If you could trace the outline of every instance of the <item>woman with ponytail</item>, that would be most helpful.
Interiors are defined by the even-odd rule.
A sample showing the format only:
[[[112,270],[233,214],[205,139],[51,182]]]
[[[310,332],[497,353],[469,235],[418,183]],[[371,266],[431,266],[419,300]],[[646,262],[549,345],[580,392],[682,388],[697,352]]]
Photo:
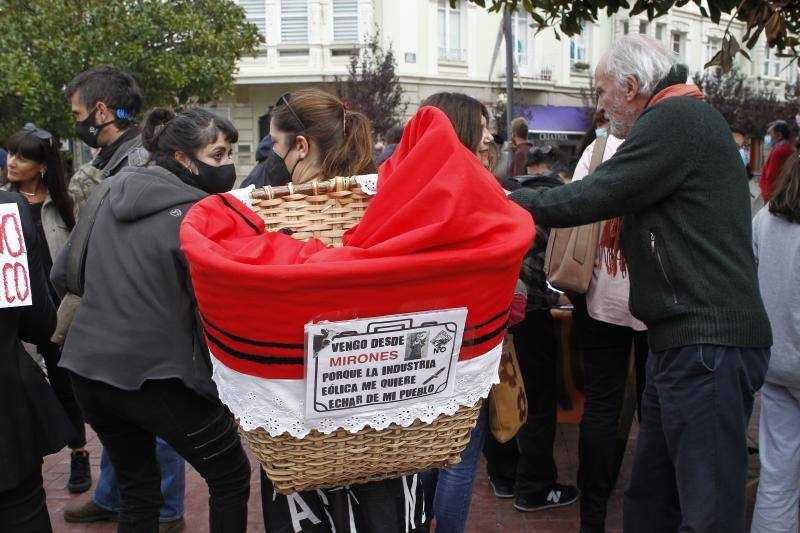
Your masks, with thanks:
[[[371,127],[368,120],[363,114],[347,110],[342,102],[331,94],[315,89],[305,89],[282,95],[276,103],[271,116],[270,135],[274,144],[268,158],[272,159],[269,164],[280,179],[298,184],[340,176],[365,174],[373,172]]]
[[[67,185],[58,147],[51,133],[28,122],[23,129],[13,134],[8,141],[7,175],[0,179],[0,184],[4,190],[21,194],[29,203],[39,238],[40,249],[46,276],[49,276],[53,261],[64,245],[75,223],[73,200],[67,191]],[[57,366],[61,356],[59,346],[48,340],[38,345],[37,349],[44,361],[50,383],[75,428],[75,438],[68,443],[71,450],[71,464],[68,488],[73,493],[86,491],[92,483],[88,452],[84,449],[86,438],[83,416],[73,394],[67,372]],[[58,300],[51,285],[50,292],[57,306]]]
[[[363,175],[373,172],[371,125],[362,113],[349,111],[339,99],[332,95],[316,89],[304,89],[280,96],[271,114],[270,137],[274,143],[270,156],[270,167],[279,171],[272,179],[299,184],[341,176]],[[420,533],[428,531],[421,483],[416,475],[344,487],[307,491],[285,495],[276,493],[272,483],[261,468],[261,491],[265,528],[268,533],[299,531],[306,533]]]
[[[188,209],[207,195],[231,190],[235,180],[235,170],[229,154],[239,135],[230,122],[204,109],[192,109],[176,116],[170,109],[155,109],[146,117],[142,130],[143,145],[151,155],[145,167],[130,166],[107,182],[107,195],[98,209],[86,255],[84,293],[63,348],[61,365],[70,371],[75,396],[106,449],[120,481],[122,506],[118,518],[119,532],[158,532],[161,501],[159,466],[156,460],[156,436],[164,440],[201,474],[209,486],[210,528],[211,533],[246,532],[250,469],[232,415],[219,400],[211,375],[209,356],[199,324],[188,268],[179,244],[179,226]],[[66,253],[57,257],[51,277],[60,291],[66,287]]]

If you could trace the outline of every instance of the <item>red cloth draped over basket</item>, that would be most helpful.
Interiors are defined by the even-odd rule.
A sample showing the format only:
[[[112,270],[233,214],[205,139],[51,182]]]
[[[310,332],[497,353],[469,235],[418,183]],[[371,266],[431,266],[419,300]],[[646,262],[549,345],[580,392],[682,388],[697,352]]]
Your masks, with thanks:
[[[209,346],[216,359],[237,372],[270,379],[303,379],[304,325],[310,321],[341,320],[461,307],[469,309],[460,357],[462,361],[484,354],[501,343],[520,264],[535,233],[530,215],[508,199],[494,177],[482,167],[477,157],[461,145],[447,117],[438,109],[427,107],[420,110],[409,123],[394,156],[380,168],[377,193],[360,222],[344,236],[344,247],[329,247],[314,239],[304,243],[281,233],[265,231],[262,220],[246,206],[228,194],[208,197],[192,208],[181,226],[181,245],[187,260]]]

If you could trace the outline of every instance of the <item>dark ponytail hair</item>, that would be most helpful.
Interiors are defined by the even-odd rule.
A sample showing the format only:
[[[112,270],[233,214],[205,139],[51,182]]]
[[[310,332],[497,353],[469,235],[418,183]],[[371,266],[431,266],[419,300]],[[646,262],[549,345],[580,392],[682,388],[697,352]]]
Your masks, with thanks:
[[[293,143],[296,136],[301,135],[315,141],[319,149],[321,172],[325,178],[356,175],[373,172],[371,126],[366,116],[358,112],[346,110],[343,102],[333,95],[317,89],[302,89],[285,96],[272,111],[271,118],[277,128],[282,131],[293,134],[289,138],[289,142]]]
[[[40,129],[36,128],[32,130],[25,129],[17,132],[8,139],[7,148],[10,155],[19,155],[38,164],[45,164],[46,168],[43,177],[43,181],[48,190],[51,200],[56,207],[66,227],[71,230],[75,226],[74,203],[67,190],[67,183],[58,147],[53,136],[43,139],[36,135]],[[0,185],[4,185],[8,178],[4,176]]]
[[[142,125],[141,132],[143,144],[150,154],[150,162],[159,157],[168,157],[172,158],[175,152],[179,151],[193,157],[204,147],[214,142],[220,132],[230,144],[238,142],[238,132],[230,121],[203,108],[193,108],[177,115],[169,108],[154,108],[147,114]]]

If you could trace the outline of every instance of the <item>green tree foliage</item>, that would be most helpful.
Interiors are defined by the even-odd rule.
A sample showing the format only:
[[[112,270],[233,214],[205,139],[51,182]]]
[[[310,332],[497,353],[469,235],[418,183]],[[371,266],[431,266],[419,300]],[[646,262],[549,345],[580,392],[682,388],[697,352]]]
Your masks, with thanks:
[[[534,25],[540,29],[554,27],[557,37],[561,33],[570,36],[581,33],[583,23],[597,21],[598,14],[604,11],[609,15],[619,12],[626,12],[631,16],[644,14],[651,20],[666,14],[671,9],[692,3],[698,6],[702,16],[718,24],[723,14],[728,14],[747,24],[743,39],[745,48],[752,49],[762,34],[766,36],[768,45],[778,50],[779,54],[797,58],[800,54],[800,1],[794,0],[468,0],[472,3],[496,12],[507,6],[513,11],[526,11],[532,17]],[[727,30],[721,51],[707,65],[719,65],[726,71],[731,69],[734,56],[738,53],[750,58],[734,37]],[[457,0],[450,0],[452,6]]]
[[[374,135],[382,139],[390,127],[402,125],[402,116],[408,106],[403,101],[403,91],[396,71],[397,63],[391,46],[385,51],[381,45],[379,32],[376,30],[373,34],[366,36],[363,46],[353,50],[348,67],[348,75],[345,79],[337,77],[335,81],[337,96],[343,100],[348,108],[365,114],[371,122]]]
[[[102,64],[112,64],[131,73],[140,84],[145,96],[145,108],[160,105],[180,107],[209,102],[232,90],[237,61],[243,56],[254,54],[259,42],[259,35],[255,26],[246,22],[244,10],[230,0],[0,0],[0,138],[4,138],[27,122],[34,122],[61,137],[73,137],[74,124],[64,92],[65,85],[81,71]]]
[[[714,69],[708,70],[701,76],[698,72],[694,77],[699,88],[703,91],[707,102],[717,109],[731,125],[740,128],[753,138],[760,138],[766,133],[767,125],[776,120],[784,120],[792,123],[798,111],[797,94],[797,85],[786,85],[784,98],[779,98],[775,91],[759,81],[748,80],[746,76],[734,67],[730,72],[723,73]]]

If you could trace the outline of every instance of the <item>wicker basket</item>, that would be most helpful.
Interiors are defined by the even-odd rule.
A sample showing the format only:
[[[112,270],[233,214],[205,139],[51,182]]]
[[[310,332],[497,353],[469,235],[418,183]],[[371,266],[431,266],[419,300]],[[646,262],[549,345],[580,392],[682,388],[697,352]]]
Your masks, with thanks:
[[[329,434],[313,431],[302,439],[285,434],[274,438],[261,428],[248,431],[240,430],[278,492],[284,494],[296,491],[335,487],[393,478],[435,468],[447,467],[460,462],[460,454],[468,443],[482,406],[480,400],[475,406],[460,408],[454,415],[441,415],[429,425],[417,420],[407,428],[393,423],[382,431],[367,427],[354,433],[341,429]],[[344,232],[359,222],[371,199],[360,190],[356,179],[338,177],[332,180],[305,185],[256,189],[251,194],[254,211],[263,219],[268,230],[285,232],[300,240],[316,237],[329,244],[341,246]]]
[[[394,478],[434,468],[445,468],[460,462],[460,454],[467,446],[481,407],[481,400],[474,406],[460,408],[453,416],[442,415],[428,425],[418,420],[408,427],[393,424],[381,431],[367,427],[355,433],[340,429],[328,435],[315,431],[301,439],[285,434],[274,438],[261,428],[249,431],[241,430],[254,455],[259,461],[278,492],[284,494],[295,491],[336,487]]]
[[[306,240],[313,237],[321,240],[326,244],[341,246],[344,233],[358,223],[369,204],[370,196],[361,191],[355,178],[338,177],[332,180],[297,186],[290,185],[283,187],[265,187],[254,190],[251,194],[253,209],[264,221],[267,230],[284,232],[299,240]]]

